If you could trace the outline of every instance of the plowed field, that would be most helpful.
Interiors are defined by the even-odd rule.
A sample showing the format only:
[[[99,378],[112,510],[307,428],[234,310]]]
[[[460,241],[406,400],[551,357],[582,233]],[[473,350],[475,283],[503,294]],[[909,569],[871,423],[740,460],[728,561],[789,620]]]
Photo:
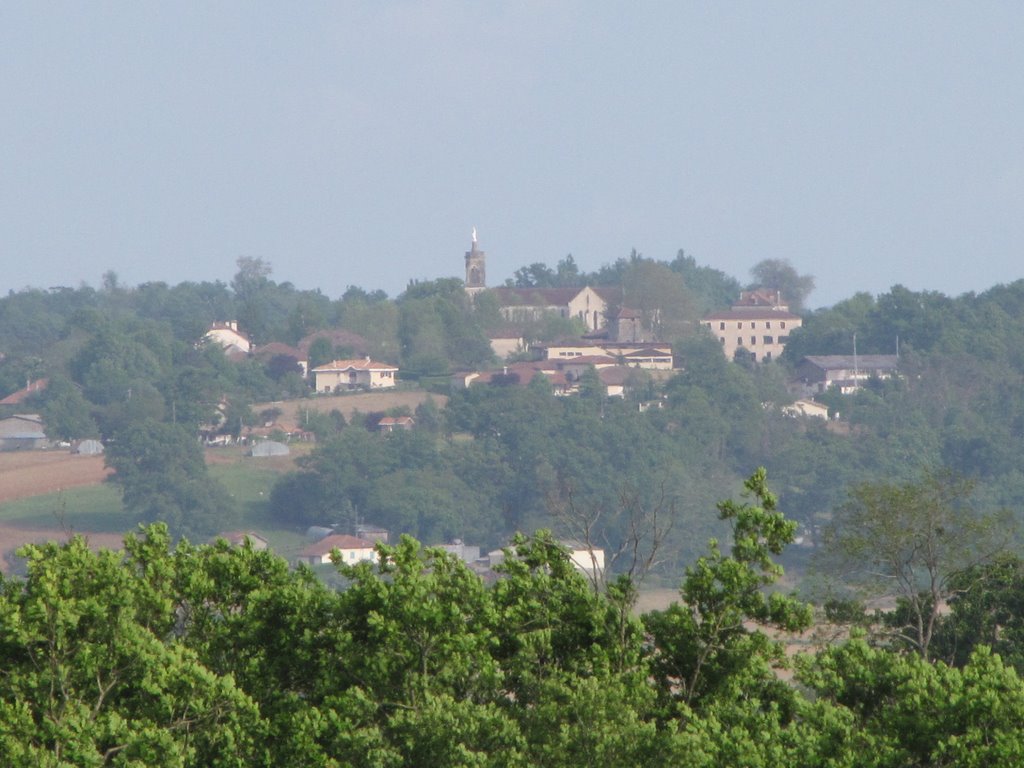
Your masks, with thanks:
[[[0,503],[7,501],[64,490],[75,487],[91,485],[101,482],[108,474],[102,456],[84,456],[61,451],[0,452]]]
[[[52,493],[101,483],[108,473],[102,456],[81,456],[65,451],[0,452],[0,503],[42,494]],[[13,551],[25,543],[67,539],[68,533],[57,528],[25,527],[0,523],[0,571],[9,573]],[[120,548],[122,541],[121,534],[79,532],[85,534],[92,547]]]

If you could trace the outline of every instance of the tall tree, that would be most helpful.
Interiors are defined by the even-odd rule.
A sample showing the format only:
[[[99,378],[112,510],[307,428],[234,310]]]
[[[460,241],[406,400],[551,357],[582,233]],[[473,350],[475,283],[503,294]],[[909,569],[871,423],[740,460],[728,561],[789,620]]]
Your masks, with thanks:
[[[42,415],[48,437],[52,439],[67,440],[95,437],[99,436],[99,429],[90,412],[90,405],[76,385],[66,377],[58,375],[51,377],[42,399]]]
[[[927,470],[919,480],[903,483],[863,483],[852,490],[848,501],[837,510],[827,532],[821,566],[842,574],[868,590],[900,599],[902,608],[896,614],[895,637],[927,660],[942,607],[952,594],[956,576],[973,566],[988,562],[1006,545],[1010,521],[1000,513],[978,514],[969,503],[975,484],[947,470]]]
[[[806,300],[815,287],[814,277],[810,275],[800,275],[787,259],[765,259],[756,264],[751,270],[751,274],[754,280],[750,288],[765,288],[780,291],[783,298],[794,312],[799,312],[804,308]]]
[[[193,434],[180,425],[157,422],[149,420],[135,424],[123,431],[106,449],[106,464],[114,470],[113,480],[121,486],[125,508],[138,513],[145,522],[166,522],[175,533],[205,538],[218,531],[231,528],[238,520],[238,508],[224,487],[208,475],[201,449]]]
[[[731,554],[724,554],[715,540],[710,541],[711,552],[686,571],[681,592],[682,601],[663,611],[647,615],[644,621],[657,649],[652,667],[664,700],[681,700],[690,705],[734,691],[733,686],[742,685],[770,699],[777,681],[769,666],[784,665],[783,647],[759,630],[748,630],[748,621],[797,633],[810,627],[810,607],[780,593],[764,594],[783,574],[783,568],[772,560],[793,540],[796,526],[776,508],[776,497],[767,489],[765,469],[760,469],[745,481],[745,492],[752,502],[739,503],[729,500],[719,504],[719,515],[733,526]]]
[[[21,552],[29,561],[25,582],[3,581],[0,590],[0,653],[4,660],[4,674],[0,676],[0,749],[5,767],[32,768],[39,766],[152,766],[170,768],[215,765],[243,768],[262,759],[256,745],[263,726],[255,704],[229,677],[214,675],[195,652],[170,639],[177,604],[166,530],[156,525],[146,531],[147,544],[134,543],[154,555],[144,570],[130,553],[90,550],[84,538],[76,537],[66,545],[29,545]]]

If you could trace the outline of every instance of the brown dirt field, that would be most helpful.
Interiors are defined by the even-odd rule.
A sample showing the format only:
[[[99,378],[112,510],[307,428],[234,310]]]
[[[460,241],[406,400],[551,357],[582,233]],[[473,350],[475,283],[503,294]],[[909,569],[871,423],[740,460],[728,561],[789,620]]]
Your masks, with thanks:
[[[104,466],[103,456],[83,456],[63,451],[46,452],[33,451],[29,452],[10,452],[0,453],[0,502],[60,491],[70,488],[93,485],[103,481],[110,472]]]
[[[252,405],[252,411],[257,414],[267,409],[276,408],[282,410],[282,415],[277,418],[276,425],[284,430],[298,429],[298,410],[303,409],[319,412],[329,412],[337,408],[349,420],[354,412],[358,411],[364,414],[383,411],[393,408],[405,406],[413,410],[430,397],[440,409],[447,405],[448,397],[417,390],[400,390],[324,396],[320,395],[314,397],[295,400],[261,403]]]
[[[41,452],[41,451],[0,453],[0,503],[80,487],[94,485],[103,481],[109,474],[102,456],[83,456],[64,451]],[[0,572],[9,573],[14,550],[27,543],[55,540],[64,541],[70,536],[67,532],[39,527],[24,527],[0,524]],[[121,548],[122,534],[80,532],[86,535],[92,547]]]

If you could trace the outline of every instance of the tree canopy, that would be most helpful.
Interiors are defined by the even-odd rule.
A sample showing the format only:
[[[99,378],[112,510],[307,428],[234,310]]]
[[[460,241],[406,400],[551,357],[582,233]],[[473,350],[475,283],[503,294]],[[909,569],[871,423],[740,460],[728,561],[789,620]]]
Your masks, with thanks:
[[[150,525],[127,537],[122,552],[92,551],[84,539],[25,547],[26,576],[0,578],[0,753],[12,768],[75,766],[438,766],[780,766],[1013,765],[1024,759],[1024,681],[991,650],[978,645],[959,667],[926,660],[919,654],[869,645],[861,635],[795,659],[791,684],[774,671],[791,665],[778,642],[755,625],[797,634],[808,625],[808,607],[770,587],[782,574],[776,560],[796,529],[778,510],[761,469],[745,482],[746,499],[718,505],[732,542],[727,555],[716,543],[686,572],[678,602],[665,611],[635,618],[629,610],[633,592],[620,580],[599,591],[571,565],[566,550],[547,532],[512,539],[498,580],[490,586],[457,558],[405,537],[396,545],[377,545],[377,563],[335,564],[342,588],[329,588],[306,567],[293,570],[272,553],[227,544],[173,546],[166,525]]]

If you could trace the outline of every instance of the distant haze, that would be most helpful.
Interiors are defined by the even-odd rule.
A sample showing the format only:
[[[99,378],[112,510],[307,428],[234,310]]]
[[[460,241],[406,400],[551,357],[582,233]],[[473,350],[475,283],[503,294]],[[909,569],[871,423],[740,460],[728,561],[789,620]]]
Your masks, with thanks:
[[[113,269],[124,283],[231,279],[238,255],[260,257],[274,264],[274,279],[338,296],[351,284],[398,294],[409,279],[459,275],[473,225],[488,256],[488,279],[494,284],[529,262],[553,263],[571,252],[586,271],[636,250],[669,261],[679,248],[743,281],[761,258],[784,258],[818,280],[810,306],[828,305],[859,290],[881,293],[895,283],[954,294],[1024,277],[1024,3],[841,3],[373,2],[338,3],[7,3],[0,5],[0,290],[93,283]]]

